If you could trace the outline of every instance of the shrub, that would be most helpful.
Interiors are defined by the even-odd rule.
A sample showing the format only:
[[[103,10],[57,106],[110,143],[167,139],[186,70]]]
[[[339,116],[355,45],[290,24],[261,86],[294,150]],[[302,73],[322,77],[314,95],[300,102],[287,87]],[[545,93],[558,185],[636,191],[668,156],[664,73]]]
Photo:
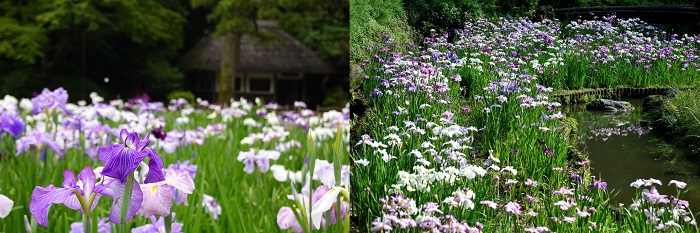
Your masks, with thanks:
[[[171,91],[167,96],[167,98],[169,101],[173,99],[183,98],[187,100],[190,103],[194,103],[195,101],[195,96],[192,92],[188,91]]]

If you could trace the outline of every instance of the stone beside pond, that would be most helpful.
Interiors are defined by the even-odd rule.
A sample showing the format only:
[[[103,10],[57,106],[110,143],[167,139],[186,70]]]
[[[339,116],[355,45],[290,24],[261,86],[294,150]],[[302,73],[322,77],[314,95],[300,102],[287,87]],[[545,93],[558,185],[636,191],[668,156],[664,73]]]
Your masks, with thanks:
[[[598,99],[594,100],[585,107],[589,110],[595,110],[602,111],[617,112],[624,111],[622,112],[630,111],[634,110],[634,107],[628,102],[624,101],[620,101],[605,99]]]

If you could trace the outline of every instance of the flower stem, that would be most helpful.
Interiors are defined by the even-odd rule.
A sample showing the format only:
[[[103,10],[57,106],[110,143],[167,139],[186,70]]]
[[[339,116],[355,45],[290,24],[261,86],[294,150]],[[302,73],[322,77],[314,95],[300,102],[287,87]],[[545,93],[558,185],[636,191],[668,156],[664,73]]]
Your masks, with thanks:
[[[92,218],[92,233],[98,233],[99,227],[98,222],[98,218],[96,217],[97,218]]]
[[[132,192],[133,186],[134,174],[132,173],[127,176],[127,178],[126,183],[123,194],[122,199],[120,215],[121,231],[123,233],[127,232],[126,225],[126,217],[130,203]]]
[[[92,225],[90,219],[89,212],[86,212],[83,216],[83,222],[82,220],[83,226],[83,232],[86,233],[92,233]]]
[[[164,217],[165,233],[169,233],[171,232],[172,218],[173,217],[172,214],[168,214],[170,215]]]

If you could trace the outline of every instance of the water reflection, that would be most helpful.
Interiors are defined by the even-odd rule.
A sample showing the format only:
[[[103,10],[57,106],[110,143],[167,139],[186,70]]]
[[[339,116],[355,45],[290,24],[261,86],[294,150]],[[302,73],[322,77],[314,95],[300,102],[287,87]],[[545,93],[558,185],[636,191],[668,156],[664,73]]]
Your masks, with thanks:
[[[662,181],[664,185],[657,188],[661,194],[670,195],[675,195],[676,188],[667,184],[671,179],[686,182],[688,191],[682,198],[689,201],[691,210],[696,211],[700,209],[700,181],[697,175],[698,165],[683,159],[672,160],[668,155],[682,155],[682,151],[677,149],[665,142],[662,135],[650,128],[640,126],[642,99],[627,99],[636,109],[630,112],[612,113],[593,111],[585,111],[585,106],[579,105],[570,105],[565,108],[565,113],[569,116],[575,118],[578,123],[579,148],[589,154],[593,175],[604,178],[608,185],[608,190],[620,191],[614,202],[630,204],[635,196],[635,189],[629,185],[636,180],[654,178]]]

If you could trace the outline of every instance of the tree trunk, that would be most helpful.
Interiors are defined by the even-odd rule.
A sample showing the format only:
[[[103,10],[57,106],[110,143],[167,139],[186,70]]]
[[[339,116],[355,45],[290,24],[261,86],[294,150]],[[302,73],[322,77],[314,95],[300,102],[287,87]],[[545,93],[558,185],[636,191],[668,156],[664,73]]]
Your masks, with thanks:
[[[218,96],[217,97],[217,102],[227,106],[231,98],[235,98],[235,81],[237,66],[237,59],[239,56],[241,34],[227,34],[222,37],[223,44],[222,47],[220,70],[217,85]]]

